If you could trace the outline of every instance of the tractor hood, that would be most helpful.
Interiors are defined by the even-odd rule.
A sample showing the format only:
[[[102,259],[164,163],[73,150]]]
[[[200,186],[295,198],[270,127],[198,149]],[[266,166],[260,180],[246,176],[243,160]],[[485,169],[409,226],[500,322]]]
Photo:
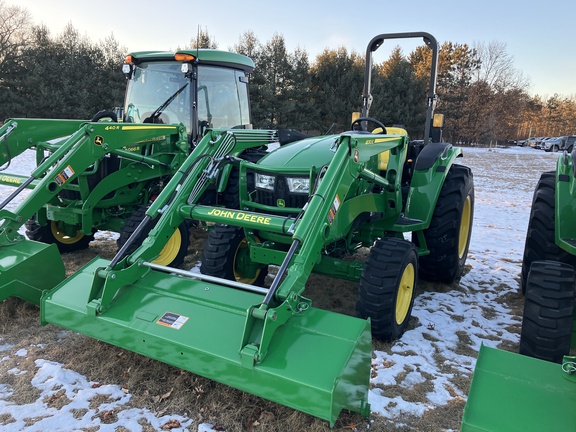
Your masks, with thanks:
[[[326,136],[309,138],[299,141],[284,145],[272,151],[259,161],[258,164],[268,169],[288,168],[295,171],[310,171],[311,161],[318,167],[328,164],[332,160],[336,148],[335,145],[339,135]]]

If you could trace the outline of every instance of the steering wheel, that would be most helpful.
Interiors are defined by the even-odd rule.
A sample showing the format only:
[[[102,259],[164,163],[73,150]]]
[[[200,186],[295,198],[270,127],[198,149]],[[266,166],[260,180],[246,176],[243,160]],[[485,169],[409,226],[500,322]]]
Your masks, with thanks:
[[[359,118],[353,121],[351,125],[351,129],[354,130],[359,130],[364,132],[368,132],[367,128],[366,127],[363,123],[364,122],[372,123],[373,124],[378,128],[382,128],[382,132],[380,133],[387,134],[386,128],[383,123],[373,118],[369,117],[359,117]],[[356,129],[357,126],[360,129]]]
[[[116,122],[117,122],[117,115],[114,111],[108,110],[102,110],[95,114],[91,120],[91,122],[107,121]]]

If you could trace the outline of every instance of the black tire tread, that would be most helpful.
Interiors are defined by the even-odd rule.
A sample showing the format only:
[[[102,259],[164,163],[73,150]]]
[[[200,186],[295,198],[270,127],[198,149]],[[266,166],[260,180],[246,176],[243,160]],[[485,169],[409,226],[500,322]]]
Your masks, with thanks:
[[[415,246],[410,242],[397,238],[384,238],[377,241],[371,249],[366,261],[361,277],[356,307],[358,316],[363,319],[370,318],[373,337],[386,341],[391,341],[399,338],[407,327],[414,299],[413,295],[406,319],[399,326],[395,321],[396,296],[400,278],[409,261],[415,266],[415,276],[417,280],[418,264],[418,256]]]
[[[521,292],[525,294],[528,274],[533,261],[552,260],[562,262],[570,265],[576,268],[576,257],[561,249],[555,242],[555,181],[556,173],[552,171],[542,173],[536,187],[533,198],[526,238],[522,264],[521,277]]]
[[[217,224],[209,233],[204,245],[201,260],[200,271],[203,274],[235,281],[234,268],[234,256],[239,244],[244,238],[244,232],[242,228],[228,225]],[[260,269],[260,273],[253,285],[262,286],[268,273],[267,267]]]
[[[553,261],[533,261],[527,279],[527,285],[520,343],[520,353],[525,355],[543,360],[560,363],[564,355],[569,355],[572,332],[576,275],[573,267],[564,263]]]
[[[429,228],[423,232],[430,254],[420,257],[420,265],[419,276],[424,280],[435,282],[451,283],[461,276],[469,247],[470,237],[463,259],[460,259],[458,251],[459,234],[463,205],[468,195],[472,197],[472,220],[474,206],[474,192],[472,171],[464,165],[454,164],[449,170],[437,201]],[[471,235],[472,221],[469,236]]]

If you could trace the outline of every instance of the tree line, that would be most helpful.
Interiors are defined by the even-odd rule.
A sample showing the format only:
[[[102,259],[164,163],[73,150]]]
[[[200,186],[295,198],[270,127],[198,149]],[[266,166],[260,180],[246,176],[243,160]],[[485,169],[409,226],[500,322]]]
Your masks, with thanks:
[[[0,0],[0,121],[18,117],[90,119],[97,111],[122,105],[126,83],[120,68],[127,52],[112,36],[96,43],[83,36],[70,24],[59,35],[52,35],[46,27],[33,24],[26,8],[6,5]],[[547,98],[528,94],[529,82],[515,68],[504,44],[496,42],[471,45],[445,41],[440,47],[436,112],[445,115],[443,134],[446,141],[465,144],[525,139],[529,136],[552,136],[576,134],[576,98],[557,94]],[[352,113],[361,109],[364,68],[364,56],[343,47],[323,50],[312,62],[305,50],[299,48],[289,53],[282,35],[276,34],[268,41],[261,43],[253,32],[244,32],[234,46],[226,49],[250,56],[257,66],[250,78],[251,106],[254,126],[260,128],[291,128],[314,133],[338,132],[349,129]],[[373,101],[369,115],[388,125],[399,125],[405,127],[413,139],[422,138],[431,55],[428,47],[420,46],[407,55],[397,46],[388,59],[373,66],[372,81]],[[202,30],[184,48],[219,48],[217,43],[207,30]]]

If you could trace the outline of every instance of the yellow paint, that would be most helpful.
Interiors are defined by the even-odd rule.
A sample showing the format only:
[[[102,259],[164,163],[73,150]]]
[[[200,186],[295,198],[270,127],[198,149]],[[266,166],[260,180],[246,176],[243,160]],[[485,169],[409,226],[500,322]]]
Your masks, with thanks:
[[[11,183],[16,184],[20,184],[23,182],[18,178],[12,177],[10,176],[4,175],[0,177],[0,181],[4,183]]]
[[[164,126],[158,125],[150,126],[146,126],[141,125],[137,126],[122,126],[122,130],[137,130],[158,129],[177,129],[175,128],[177,127],[168,125]]]
[[[209,211],[208,214],[210,216],[222,217],[228,219],[241,220],[254,223],[266,225],[270,225],[271,221],[271,218],[247,213],[220,209],[215,208]]]

